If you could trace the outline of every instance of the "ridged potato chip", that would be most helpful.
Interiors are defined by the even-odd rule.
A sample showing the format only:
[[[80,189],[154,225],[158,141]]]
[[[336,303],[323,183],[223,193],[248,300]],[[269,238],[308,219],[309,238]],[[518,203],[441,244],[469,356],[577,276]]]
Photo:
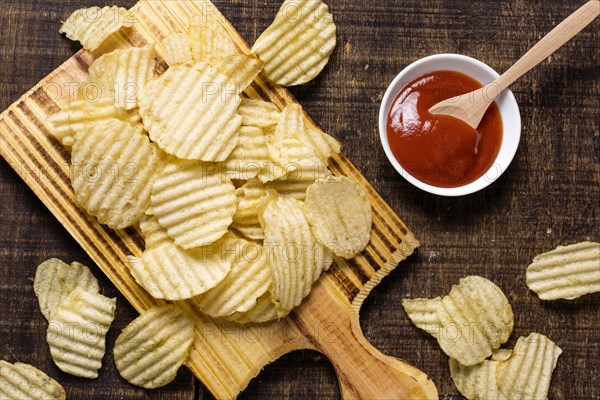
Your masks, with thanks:
[[[286,106],[279,116],[277,124],[273,133],[275,138],[279,141],[282,141],[286,139],[293,139],[296,132],[304,131],[306,128],[304,113],[300,104],[292,103]]]
[[[227,320],[241,324],[256,323],[263,323],[283,318],[289,314],[290,310],[283,310],[277,305],[271,292],[267,292],[257,299],[256,305],[251,309],[242,313],[238,312],[224,318]]]
[[[505,361],[500,362],[497,368],[497,379],[500,390],[508,400],[520,400],[527,399],[542,400],[547,399],[552,374],[562,350],[547,337],[538,333],[532,333],[527,338],[519,337],[511,356]]]
[[[174,33],[169,35],[163,40],[162,44],[164,48],[164,57],[165,61],[170,67],[178,64],[183,64],[192,60],[190,39],[187,34],[181,33]]]
[[[238,54],[238,49],[226,30],[221,24],[217,18],[210,15],[205,14],[201,15],[195,15],[190,18],[189,29],[189,33],[193,60],[202,61],[215,65],[221,60],[230,56]]]
[[[411,299],[402,299],[402,305],[407,315],[413,324],[420,329],[421,329],[432,335],[433,337],[438,338],[441,325],[438,318],[437,313],[438,308],[441,307],[441,297],[430,299],[423,298]]]
[[[230,273],[231,263],[222,257],[220,253],[211,248],[197,248],[186,250],[179,247],[169,238],[164,229],[160,227],[155,217],[151,217],[143,223],[146,236],[146,247],[142,254],[141,259],[130,259],[130,271],[135,280],[154,298],[170,300],[181,300],[188,299],[203,293],[219,284]]]
[[[193,299],[193,304],[202,312],[214,318],[225,317],[237,312],[243,313],[255,307],[258,298],[265,294],[271,285],[273,280],[266,255],[262,245],[239,238],[230,232],[213,245],[219,250],[221,257],[231,263],[231,271],[221,282],[211,289]]]
[[[105,122],[88,125],[86,131],[77,135],[71,154],[72,168],[71,180],[76,200],[89,214],[96,217],[100,223],[105,224],[114,229],[121,229],[132,225],[140,219],[150,204],[150,192],[152,184],[163,164],[156,149],[144,133],[141,125],[134,125],[118,120],[110,120]]]
[[[41,311],[45,318],[49,321],[62,302],[74,289],[78,288],[93,293],[99,293],[99,285],[89,268],[75,261],[69,265],[56,258],[52,258],[43,262],[37,267],[34,282],[34,291],[38,299]]]
[[[237,144],[242,118],[238,113],[240,98],[235,89],[235,83],[217,69],[204,62],[199,62],[195,64],[188,63],[171,67],[157,79],[149,82],[139,96],[139,106],[144,125],[151,138],[163,150],[182,159],[200,160],[208,162],[220,162],[226,160]]]
[[[173,241],[168,235],[165,229],[161,227],[158,221],[154,215],[152,215],[150,208],[139,221],[140,229],[145,241],[145,249],[153,248],[158,247],[163,244],[168,243]]]
[[[0,397],[4,400],[66,400],[66,393],[63,387],[56,381],[38,369],[28,364],[18,363],[12,364],[4,360],[0,360]]]
[[[577,298],[583,295],[600,291],[600,243],[588,242],[584,242],[567,246],[559,246],[554,250],[536,256],[526,272],[526,285],[543,300],[565,299],[570,300]]]
[[[158,388],[167,384],[174,379],[180,366],[187,360],[192,348],[194,336],[194,321],[174,304],[150,309],[134,320],[123,330],[116,340],[114,350],[114,358],[117,369],[122,377],[132,384],[148,389]]]
[[[102,365],[102,361],[105,351],[105,337],[114,318],[116,299],[111,299],[97,293],[91,293],[79,288],[73,290],[61,304],[50,320],[47,332],[47,340],[52,358],[55,363],[62,371],[76,376],[88,378],[96,378]]]
[[[254,126],[265,130],[270,129],[276,126],[278,122],[280,114],[279,108],[273,103],[257,99],[241,98],[241,102],[239,108],[239,113],[242,117],[242,126]]]
[[[501,361],[497,360],[486,360],[476,365],[467,367],[462,365],[450,357],[449,362],[451,376],[458,391],[468,400],[506,400],[506,398],[499,389],[497,381],[497,367]],[[508,356],[510,356],[511,351],[508,351]]]
[[[264,243],[274,280],[272,293],[282,309],[290,310],[299,305],[304,297],[308,295],[314,282],[320,277],[321,273],[329,268],[333,260],[331,252],[325,247],[318,243],[312,233],[302,209],[303,203],[293,198],[280,197],[270,202],[263,214],[265,238]]]
[[[249,239],[260,240],[264,239],[264,232],[259,220],[259,214],[262,214],[267,205],[272,198],[267,189],[263,184],[256,180],[252,180],[247,182],[240,187],[236,189],[236,195],[238,200],[238,204],[236,213],[233,217],[233,221],[231,228],[236,230]]]
[[[128,110],[136,108],[138,104],[138,96],[148,82],[153,78],[156,61],[156,54],[153,43],[141,48],[134,47],[123,49],[118,49],[103,55],[94,61],[88,70],[89,76],[85,83],[80,86],[78,92],[78,99],[85,100],[104,98],[111,98],[116,106]]]
[[[278,84],[286,86],[298,85],[311,81],[320,73],[327,63],[336,45],[336,26],[326,4],[319,0],[286,0],[282,5],[274,21],[259,37],[252,48],[252,52],[265,62],[264,73],[270,80]]]
[[[133,124],[140,123],[141,119],[138,112],[134,110],[125,110],[114,105],[114,101],[110,98],[105,98],[93,101],[83,100],[77,100],[69,104],[68,107],[50,116],[48,120],[54,127],[56,133],[56,137],[66,146],[71,147],[74,143],[77,132],[85,131],[87,126],[91,123],[105,121],[115,119],[124,121]]]
[[[245,126],[241,126],[239,133],[239,140],[237,145],[224,163],[227,176],[232,179],[243,180],[249,180],[257,176],[268,164],[273,162],[269,156],[266,142],[267,138],[263,130],[257,127]]]
[[[255,57],[242,54],[235,54],[227,57],[221,60],[215,65],[219,70],[225,74],[235,83],[237,92],[242,93],[254,80],[259,74],[263,66],[263,62]]]
[[[499,287],[487,279],[479,276],[471,276],[461,279],[459,284],[453,286],[449,294],[440,299],[433,299],[434,303],[427,303],[427,299],[418,299],[421,303],[416,303],[412,300],[403,300],[403,306],[408,307],[407,314],[412,306],[417,309],[420,307],[426,310],[427,317],[413,313],[408,315],[418,322],[417,326],[421,328],[427,326],[428,321],[433,321],[432,310],[435,306],[439,330],[434,334],[442,350],[450,357],[455,359],[464,366],[471,366],[479,363],[491,355],[494,350],[507,341],[513,329],[514,319],[512,309],[506,297]]]
[[[203,246],[213,243],[227,233],[237,209],[237,198],[235,194],[235,187],[227,176],[221,173],[218,166],[211,164],[203,164],[189,161],[169,164],[155,181],[152,188],[151,203],[152,211],[161,226],[166,229],[168,234],[177,245],[185,249]]]
[[[94,7],[79,9],[75,11],[64,21],[59,30],[60,33],[65,33],[68,38],[74,41],[79,41],[86,50],[92,51],[96,49],[110,36],[124,27],[131,27],[135,22],[133,13],[124,8],[115,6],[107,6],[102,8],[98,7]]]
[[[348,259],[353,258],[365,249],[370,240],[372,221],[372,209],[366,193],[363,188],[346,177],[338,177],[331,176],[316,182],[307,188],[304,211],[313,233],[318,241],[330,249],[335,255]]]

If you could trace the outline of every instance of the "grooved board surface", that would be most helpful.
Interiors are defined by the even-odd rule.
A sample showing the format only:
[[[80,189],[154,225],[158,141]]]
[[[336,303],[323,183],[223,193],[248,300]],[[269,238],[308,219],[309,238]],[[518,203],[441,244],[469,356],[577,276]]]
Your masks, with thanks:
[[[443,199],[419,192],[396,175],[387,162],[377,139],[376,118],[379,102],[388,83],[403,66],[423,56],[441,52],[457,52],[477,57],[502,72],[538,39],[580,4],[573,1],[494,2],[466,1],[349,2],[329,1],[338,26],[338,46],[327,69],[312,84],[291,90],[316,122],[343,142],[345,154],[415,233],[422,245],[417,254],[408,259],[370,295],[362,313],[362,325],[368,339],[384,353],[407,360],[433,377],[442,398],[459,398],[449,376],[446,359],[433,339],[412,326],[399,305],[404,296],[435,296],[443,293],[462,276],[475,273],[491,278],[504,289],[515,310],[515,331],[509,343],[534,330],[547,335],[563,348],[549,398],[580,399],[599,398],[600,390],[594,372],[600,369],[599,294],[588,296],[572,302],[542,303],[524,286],[524,270],[534,255],[561,245],[589,239],[599,241],[600,155],[598,21],[513,86],[524,122],[521,146],[512,166],[494,185],[482,192],[462,199]],[[2,305],[0,357],[32,363],[63,382],[72,398],[211,398],[204,388],[183,368],[174,383],[151,393],[132,387],[118,377],[109,349],[99,380],[88,382],[62,374],[51,362],[45,341],[45,322],[38,309],[29,279],[40,261],[51,256],[93,264],[62,227],[4,160],[0,160],[0,301]],[[0,110],[5,108],[78,49],[57,33],[59,24],[73,9],[98,3],[71,0],[35,2],[10,0],[0,3],[2,38],[0,45]],[[339,398],[335,372],[325,357],[309,350],[283,357],[260,374],[239,398]],[[250,44],[267,25],[280,3],[268,1],[218,1],[214,2]],[[117,333],[137,314],[97,267],[92,268],[105,294],[118,296],[117,319],[109,333],[107,348],[111,348]],[[365,266],[346,276],[335,270],[331,277],[346,284],[345,296],[350,300],[373,272]],[[36,120],[35,114],[52,110],[37,107],[16,109],[18,116],[7,122],[14,130],[22,118]],[[38,165],[15,166],[27,180],[44,182]],[[54,155],[61,156],[60,148],[50,143]],[[328,336],[327,326],[313,328]],[[7,152],[8,144],[2,139],[0,151]],[[73,73],[72,81],[82,80],[80,73]],[[84,54],[78,59],[84,64],[90,61]],[[138,298],[138,308],[150,299]],[[99,231],[110,241],[115,235]],[[135,240],[122,246],[140,246]],[[134,2],[118,2],[127,8]],[[212,336],[212,328],[203,333]]]

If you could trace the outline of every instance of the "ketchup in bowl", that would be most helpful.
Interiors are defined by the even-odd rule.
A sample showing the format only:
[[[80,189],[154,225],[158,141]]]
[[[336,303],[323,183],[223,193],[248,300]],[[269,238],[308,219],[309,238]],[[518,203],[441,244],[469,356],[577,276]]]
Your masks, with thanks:
[[[387,135],[389,144],[393,154],[404,169],[415,178],[430,185],[446,188],[463,186],[476,180],[485,174],[494,163],[501,146],[503,126],[499,110],[495,102],[489,107],[477,129],[474,129],[462,121],[450,116],[429,114],[429,108],[440,101],[481,88],[482,84],[467,75],[453,71],[436,71],[424,75],[412,81],[402,89],[393,102],[387,120]]]

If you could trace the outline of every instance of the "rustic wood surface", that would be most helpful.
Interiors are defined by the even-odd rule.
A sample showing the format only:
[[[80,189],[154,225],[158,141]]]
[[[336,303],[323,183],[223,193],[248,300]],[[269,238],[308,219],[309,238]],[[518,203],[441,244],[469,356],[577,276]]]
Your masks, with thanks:
[[[292,91],[315,120],[343,142],[345,153],[404,220],[422,243],[418,252],[374,290],[360,313],[365,336],[384,353],[407,360],[433,378],[442,398],[460,398],[449,376],[446,358],[434,340],[412,326],[399,305],[402,297],[435,296],[446,292],[462,275],[479,274],[493,279],[504,289],[515,310],[515,331],[508,345],[514,344],[518,336],[534,331],[546,334],[563,348],[550,392],[550,399],[600,399],[600,384],[595,376],[600,368],[600,295],[595,294],[570,302],[542,303],[524,286],[524,270],[535,254],[581,240],[599,240],[600,156],[600,83],[598,22],[594,23],[566,46],[513,86],[522,114],[523,132],[520,149],[509,170],[487,190],[464,198],[448,199],[432,196],[408,185],[388,164],[378,140],[376,116],[385,87],[403,66],[421,57],[438,52],[456,52],[476,57],[502,72],[542,36],[582,3],[571,1],[514,1],[510,2],[458,1],[355,2],[329,0],[338,26],[338,46],[328,67],[314,82]],[[173,399],[212,398],[185,368],[181,370],[175,382],[162,389],[150,392],[135,388],[119,378],[109,350],[99,379],[90,382],[63,374],[52,364],[45,342],[46,323],[38,310],[30,279],[38,263],[51,256],[94,264],[7,164],[0,159],[0,302],[2,309],[0,328],[0,358],[31,363],[63,382],[71,398],[142,398]],[[35,2],[10,0],[0,3],[1,40],[0,45],[0,109],[4,109],[79,48],[57,34],[58,22],[76,8],[110,2],[71,0]],[[339,390],[330,361],[315,352],[305,351],[288,355],[266,368],[239,398],[339,398]],[[251,43],[274,16],[280,1],[215,1],[218,8]],[[110,350],[119,330],[137,315],[97,267],[92,267],[105,294],[118,297],[117,317],[107,341]],[[134,2],[114,2],[126,7]]]

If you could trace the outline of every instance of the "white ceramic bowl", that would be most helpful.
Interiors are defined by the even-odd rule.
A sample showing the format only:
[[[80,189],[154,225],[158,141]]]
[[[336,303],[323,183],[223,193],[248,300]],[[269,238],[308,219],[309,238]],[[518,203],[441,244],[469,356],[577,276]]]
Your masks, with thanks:
[[[461,72],[475,79],[484,85],[496,79],[500,75],[487,65],[473,58],[457,54],[438,54],[423,58],[409,65],[399,73],[389,86],[384,96],[380,107],[379,118],[379,128],[380,138],[385,152],[390,162],[402,177],[412,184],[430,193],[445,196],[459,196],[469,194],[483,189],[500,177],[510,164],[517,150],[520,139],[521,129],[521,122],[519,110],[513,93],[507,89],[496,98],[502,120],[503,127],[501,147],[494,163],[484,175],[476,180],[466,185],[453,188],[443,188],[424,183],[409,174],[399,163],[392,152],[388,142],[387,131],[387,121],[390,108],[398,93],[411,81],[427,73],[443,70],[448,70]]]

